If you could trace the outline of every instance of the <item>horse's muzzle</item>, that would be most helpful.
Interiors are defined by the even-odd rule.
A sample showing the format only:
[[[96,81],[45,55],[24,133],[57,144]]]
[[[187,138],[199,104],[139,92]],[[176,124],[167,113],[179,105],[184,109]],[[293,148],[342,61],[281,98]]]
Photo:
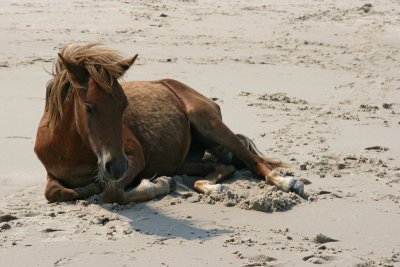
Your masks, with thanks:
[[[104,162],[103,172],[106,177],[105,178],[109,180],[117,180],[123,177],[126,173],[127,172],[129,163],[125,155],[122,159],[112,158],[109,159]]]

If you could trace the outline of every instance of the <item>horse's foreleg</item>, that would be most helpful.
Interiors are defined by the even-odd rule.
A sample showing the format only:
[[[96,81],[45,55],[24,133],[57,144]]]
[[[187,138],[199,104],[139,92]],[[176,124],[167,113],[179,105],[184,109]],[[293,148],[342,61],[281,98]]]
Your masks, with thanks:
[[[176,189],[176,182],[173,178],[167,177],[159,177],[152,181],[147,179],[143,179],[139,185],[130,191],[127,192],[116,184],[114,183],[108,184],[105,189],[103,196],[103,200],[108,203],[127,204],[133,202],[138,202],[147,201],[155,198],[155,197],[167,194]]]
[[[138,174],[144,169],[145,165],[145,159],[142,146],[141,145],[131,131],[123,124],[123,137],[124,149],[127,153],[126,155],[128,159],[129,163],[129,167],[127,173],[123,178],[116,181],[111,181],[106,184],[103,192],[102,197],[103,201],[107,203],[115,203],[124,204],[129,203],[126,196],[125,188],[131,186],[135,179]]]
[[[99,194],[102,190],[102,186],[96,183],[91,183],[85,186],[77,188],[70,189],[65,187],[52,177],[51,174],[47,174],[47,178],[48,182],[45,191],[45,196],[48,201],[53,202],[74,201],[72,200],[84,199],[95,194]]]
[[[130,151],[135,151],[134,155],[127,155],[129,161],[130,167],[125,177],[117,181],[109,182],[105,187],[102,197],[105,202],[110,203],[126,204],[132,202],[140,202],[150,200],[158,196],[167,194],[176,189],[176,184],[175,180],[169,177],[160,177],[152,181],[145,179],[143,179],[139,185],[126,193],[125,188],[130,186],[138,174],[144,169],[145,165],[144,154],[140,151],[141,147],[136,144],[135,147],[131,146]]]
[[[132,156],[128,156],[129,164],[129,168],[126,174],[122,179],[115,181],[109,181],[105,186],[102,196],[103,201],[107,203],[114,203],[125,204],[129,203],[126,196],[125,188],[131,185],[138,174],[144,167],[144,160],[141,160]]]
[[[152,181],[145,179],[143,179],[139,185],[135,188],[125,194],[127,203],[132,202],[138,202],[147,201],[159,196],[167,194],[176,189],[176,182],[173,178],[162,176],[164,177],[159,177]]]

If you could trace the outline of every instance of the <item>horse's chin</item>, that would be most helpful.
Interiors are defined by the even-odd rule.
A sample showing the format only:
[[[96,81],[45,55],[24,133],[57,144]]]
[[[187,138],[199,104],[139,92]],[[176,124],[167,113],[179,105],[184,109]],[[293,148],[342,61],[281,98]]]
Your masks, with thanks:
[[[102,169],[101,165],[98,165],[97,173],[95,179],[96,182],[100,184],[104,185],[110,182],[111,180],[111,179],[107,177],[106,172]]]
[[[95,179],[97,183],[105,185],[112,182],[117,182],[121,180],[125,177],[126,173],[126,172],[119,178],[112,177],[105,172],[101,166],[99,164],[97,174],[95,178]]]

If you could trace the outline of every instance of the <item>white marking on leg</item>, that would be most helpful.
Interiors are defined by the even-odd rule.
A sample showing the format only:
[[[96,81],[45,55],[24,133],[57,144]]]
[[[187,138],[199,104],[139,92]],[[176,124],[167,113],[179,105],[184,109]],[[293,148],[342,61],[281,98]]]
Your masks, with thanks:
[[[170,179],[172,179],[173,178],[165,177],[159,177],[156,181],[155,186],[156,194],[157,196],[164,195],[170,193],[171,190],[170,185]]]
[[[296,180],[293,178],[286,178],[279,176],[277,172],[276,171],[272,171],[269,175],[268,177],[273,183],[275,185],[280,189],[286,192],[288,192],[295,182]]]
[[[216,184],[206,180],[202,180],[204,181],[198,181],[196,182],[197,186],[197,188],[201,193],[208,194],[216,192],[223,192],[228,190],[229,189],[228,187],[221,184]]]
[[[143,179],[139,185],[138,184],[137,190],[141,190],[140,191],[152,188],[154,184],[148,180],[147,179]]]
[[[150,199],[156,197],[155,186],[156,185],[148,180],[144,179],[143,179],[136,189],[135,191],[140,192],[140,193],[145,195],[145,198]]]

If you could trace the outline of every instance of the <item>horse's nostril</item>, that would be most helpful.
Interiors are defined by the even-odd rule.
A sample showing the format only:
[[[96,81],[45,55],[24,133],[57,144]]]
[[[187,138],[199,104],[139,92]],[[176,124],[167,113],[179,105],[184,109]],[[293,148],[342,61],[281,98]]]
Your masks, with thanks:
[[[108,174],[111,174],[112,172],[112,161],[107,161],[105,165],[105,169]]]
[[[110,179],[118,179],[120,178],[126,173],[129,163],[127,159],[123,159],[119,160],[116,158],[112,158],[104,162],[104,170],[107,175]]]
[[[128,170],[129,166],[129,162],[130,161],[126,160],[126,170]]]

